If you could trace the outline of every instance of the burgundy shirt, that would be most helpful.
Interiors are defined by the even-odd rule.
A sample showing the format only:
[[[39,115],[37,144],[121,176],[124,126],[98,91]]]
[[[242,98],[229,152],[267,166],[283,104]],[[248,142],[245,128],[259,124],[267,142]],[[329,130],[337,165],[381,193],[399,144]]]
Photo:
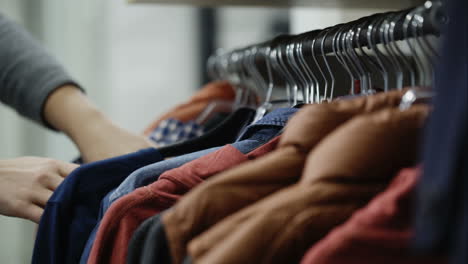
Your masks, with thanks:
[[[443,258],[424,256],[415,256],[411,254],[410,245],[413,235],[413,228],[411,222],[411,201],[420,173],[418,168],[403,169],[384,192],[375,197],[367,206],[356,212],[347,222],[331,231],[327,236],[312,247],[302,260],[301,264],[376,264],[427,264],[446,263]]]

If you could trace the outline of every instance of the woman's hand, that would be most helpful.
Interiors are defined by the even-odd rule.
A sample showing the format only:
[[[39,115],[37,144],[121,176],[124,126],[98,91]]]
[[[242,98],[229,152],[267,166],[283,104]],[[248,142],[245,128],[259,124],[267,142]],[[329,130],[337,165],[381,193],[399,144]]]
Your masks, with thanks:
[[[3,215],[24,218],[32,221],[38,223],[43,213],[45,205],[54,191],[69,173],[70,174],[78,165],[46,158],[30,157],[22,157],[20,158],[5,160],[0,160],[0,214]]]

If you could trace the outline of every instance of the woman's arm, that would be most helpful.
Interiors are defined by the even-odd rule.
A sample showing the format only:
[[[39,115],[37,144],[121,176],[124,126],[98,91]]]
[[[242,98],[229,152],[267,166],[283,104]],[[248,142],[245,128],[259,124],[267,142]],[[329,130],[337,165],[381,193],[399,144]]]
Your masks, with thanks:
[[[46,121],[54,127],[63,132],[76,144],[85,162],[95,161],[136,151],[143,148],[151,147],[150,141],[140,135],[136,135],[116,125],[107,117],[95,107],[92,103],[81,91],[72,85],[66,85],[54,91],[45,104],[44,116]]]
[[[51,93],[58,88],[67,84],[72,84],[76,87],[80,87],[56,60],[23,28],[0,13],[0,101],[13,108],[20,114],[41,124],[46,125],[43,114],[44,105]]]
[[[119,127],[97,109],[83,93],[81,88],[69,75],[62,66],[34,39],[21,27],[4,16],[0,13],[0,100],[13,108],[22,115],[46,126],[62,131],[68,135],[77,146],[86,162],[94,161],[135,151],[142,148],[150,147],[150,143],[142,136],[133,134]]]
[[[85,162],[90,162],[132,152],[143,148],[150,147],[150,143],[142,136],[133,134],[116,125],[93,105],[76,82],[69,76],[60,64],[56,61],[23,29],[0,14],[0,101],[15,109],[20,114],[41,124],[64,132],[77,146],[80,151]],[[0,214],[28,219],[35,222],[39,222],[45,206],[53,192],[63,180],[77,165],[45,158],[31,157],[23,157],[7,160],[0,160]]]

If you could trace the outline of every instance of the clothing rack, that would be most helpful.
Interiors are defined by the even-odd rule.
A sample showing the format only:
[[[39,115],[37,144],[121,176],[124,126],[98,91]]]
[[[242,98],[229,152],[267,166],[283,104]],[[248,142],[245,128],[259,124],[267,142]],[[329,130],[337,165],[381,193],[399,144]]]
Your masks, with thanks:
[[[363,57],[371,63],[373,68],[385,71],[385,64],[397,64],[400,59],[406,68],[422,68],[436,53],[435,49],[425,37],[430,36],[440,37],[441,27],[447,20],[442,3],[438,1],[427,1],[425,4],[400,11],[374,14],[349,22],[340,24],[323,29],[311,31],[296,35],[282,35],[268,41],[227,52],[212,55],[208,62],[208,71],[213,78],[230,80],[234,84],[248,86],[253,83],[254,90],[258,90],[259,85],[264,91],[269,89],[266,79],[270,80],[270,85],[273,78],[272,68],[274,63],[283,73],[285,82],[301,79],[308,79],[301,71],[307,71],[307,58],[313,57],[318,68],[326,66],[317,62],[317,57],[321,56],[323,60],[330,55],[334,55],[352,78],[370,68],[359,62]],[[415,40],[427,58],[410,59],[402,49],[397,47],[397,41],[406,41],[411,52],[414,56],[417,52],[413,44],[409,44],[410,40]],[[426,86],[431,78],[427,72],[421,72],[418,77],[414,73],[411,77],[409,83],[413,86],[417,85]],[[383,52],[379,50],[378,44],[389,45],[389,43],[395,44]],[[389,80],[385,79],[384,84],[385,90],[396,87],[389,87]],[[315,95],[310,90],[309,94],[303,93],[305,98],[310,98]],[[369,51],[376,53],[377,60],[370,57]],[[403,84],[402,78],[398,76],[400,85],[396,88],[401,88]],[[363,84],[369,86],[370,81],[367,82],[361,78]],[[384,58],[390,53],[394,58]],[[352,91],[356,89],[353,82]],[[368,51],[363,51],[365,46]],[[304,86],[310,85],[303,82]]]
[[[338,24],[324,29],[311,31],[296,35],[283,35],[266,42],[245,47],[232,52],[237,52],[256,47],[274,47],[278,45],[285,45],[300,42],[305,46],[311,46],[314,40],[319,44],[325,39],[323,46],[325,52],[334,52],[334,41],[335,35],[331,34],[323,35],[327,32],[334,32],[334,33],[348,29],[354,31],[360,28],[360,33],[357,42],[353,42],[354,48],[363,47],[370,45],[369,41],[367,36],[370,30],[375,30],[377,26],[382,24],[385,20],[394,22],[393,40],[395,41],[413,37],[417,34],[440,36],[440,27],[447,19],[440,2],[435,2],[438,6],[421,6],[400,11],[379,13],[363,17],[350,22]],[[416,32],[405,29],[405,21],[408,23],[409,18],[413,23],[417,15],[423,20],[421,32]],[[374,32],[374,37],[373,44],[379,44],[386,40]],[[373,25],[373,29],[369,29],[369,25]],[[398,19],[393,19],[398,16]]]
[[[323,48],[322,52],[327,53],[336,52],[339,44],[337,42],[337,35],[346,31],[354,35],[353,41],[349,41],[346,45],[351,45],[355,48],[366,47],[379,44],[388,40],[376,31],[385,22],[393,22],[392,28],[391,41],[396,41],[411,38],[417,35],[427,35],[440,36],[440,31],[441,27],[447,20],[441,2],[431,2],[432,6],[424,5],[399,11],[379,13],[364,17],[350,22],[338,24],[324,29],[315,30],[296,35],[281,35],[269,41],[248,46],[225,53],[219,54],[214,54],[212,59],[208,62],[208,70],[212,72],[217,70],[211,68],[217,64],[220,64],[222,59],[227,57],[231,57],[235,54],[238,57],[245,53],[254,49],[257,51],[255,61],[257,65],[264,65],[264,60],[268,56],[266,53],[275,48],[284,48],[290,45],[300,45],[304,47],[310,47],[303,49],[304,56],[312,56],[312,45],[314,45],[314,53],[318,50]],[[409,30],[411,24],[420,23],[421,27],[414,30]],[[368,36],[371,35],[372,39]]]

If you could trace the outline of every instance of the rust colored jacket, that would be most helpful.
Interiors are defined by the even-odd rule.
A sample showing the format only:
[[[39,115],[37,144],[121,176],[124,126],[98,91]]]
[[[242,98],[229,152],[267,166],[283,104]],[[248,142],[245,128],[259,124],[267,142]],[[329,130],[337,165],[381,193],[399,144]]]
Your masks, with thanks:
[[[163,216],[163,220],[170,250],[174,263],[182,263],[189,241],[224,218],[249,205],[269,195],[298,181],[302,173],[307,155],[323,138],[338,127],[357,115],[371,112],[398,105],[400,101],[402,92],[394,91],[389,93],[357,98],[350,100],[335,101],[331,103],[305,106],[289,121],[282,136],[278,148],[271,153],[254,161],[224,172],[202,184],[190,192],[177,203],[175,207]]]
[[[212,264],[217,263],[298,263],[308,248],[317,241],[325,236],[331,229],[347,220],[356,210],[366,205],[375,195],[384,190],[389,182],[400,168],[413,165],[416,161],[419,143],[418,139],[428,112],[427,106],[415,106],[404,112],[395,107],[368,114],[359,115],[332,132],[308,155],[303,174],[299,182],[233,214],[190,242],[189,251],[194,263]]]

